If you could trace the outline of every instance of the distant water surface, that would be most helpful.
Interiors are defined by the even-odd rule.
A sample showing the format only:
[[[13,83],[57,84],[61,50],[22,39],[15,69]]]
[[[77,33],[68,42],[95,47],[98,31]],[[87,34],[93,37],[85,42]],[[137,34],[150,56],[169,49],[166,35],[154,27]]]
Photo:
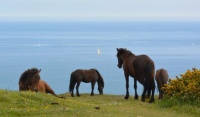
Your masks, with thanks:
[[[77,69],[85,69],[96,68],[100,72],[104,79],[105,83],[104,93],[109,94],[125,94],[125,79],[123,74],[123,70],[117,67],[116,48],[127,48],[137,55],[142,54],[147,54],[155,63],[156,69],[165,68],[169,73],[170,78],[174,78],[185,72],[187,69],[200,68],[200,22],[0,22],[0,89],[18,90],[18,81],[21,74],[29,68],[35,67],[42,69],[41,78],[47,82],[54,90],[58,94],[68,92],[70,73]],[[91,93],[91,84],[81,83],[79,93]],[[130,94],[134,94],[133,85],[133,79],[130,77]],[[137,89],[140,95],[141,95],[143,88],[140,84]],[[102,54],[98,56],[97,51],[99,47]],[[96,95],[98,92],[96,83],[95,91]]]

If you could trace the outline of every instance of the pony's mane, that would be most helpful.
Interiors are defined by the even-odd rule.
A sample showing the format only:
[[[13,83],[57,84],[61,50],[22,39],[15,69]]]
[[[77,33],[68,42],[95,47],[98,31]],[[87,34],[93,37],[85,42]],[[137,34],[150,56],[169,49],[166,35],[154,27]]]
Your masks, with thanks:
[[[31,74],[32,75],[36,74],[40,71],[36,68],[32,68],[28,70],[32,71],[30,72]]]
[[[38,73],[39,70],[36,68],[30,68],[32,69],[28,69],[22,73],[21,77],[20,75],[19,84],[21,82],[25,82],[27,79],[29,75],[33,75]]]
[[[118,51],[117,56],[118,56],[123,53],[126,53],[128,55],[132,55],[133,53],[129,50],[122,48],[117,49]]]

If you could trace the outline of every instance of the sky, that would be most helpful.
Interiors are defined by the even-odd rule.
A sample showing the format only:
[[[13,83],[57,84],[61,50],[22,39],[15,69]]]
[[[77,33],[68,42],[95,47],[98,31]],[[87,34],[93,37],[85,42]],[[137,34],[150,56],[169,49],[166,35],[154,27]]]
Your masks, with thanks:
[[[200,0],[0,0],[0,21],[56,21],[79,20],[119,20],[185,20],[200,21]]]

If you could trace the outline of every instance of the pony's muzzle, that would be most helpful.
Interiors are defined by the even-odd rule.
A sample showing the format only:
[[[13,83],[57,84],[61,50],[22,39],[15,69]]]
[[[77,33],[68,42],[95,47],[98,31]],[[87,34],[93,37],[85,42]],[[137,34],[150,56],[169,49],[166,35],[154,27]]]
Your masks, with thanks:
[[[118,64],[117,66],[119,67],[117,68],[121,68],[123,66]]]

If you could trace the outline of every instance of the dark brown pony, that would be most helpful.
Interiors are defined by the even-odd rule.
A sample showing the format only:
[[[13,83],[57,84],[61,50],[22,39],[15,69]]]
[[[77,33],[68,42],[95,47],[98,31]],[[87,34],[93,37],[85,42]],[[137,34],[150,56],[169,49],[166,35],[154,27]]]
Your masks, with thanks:
[[[156,78],[156,80],[159,93],[159,98],[157,99],[162,99],[163,97],[163,90],[161,90],[162,87],[166,84],[167,84],[169,78],[167,70],[163,69],[158,69],[156,72],[155,80]]]
[[[143,91],[141,100],[144,101],[145,101],[145,98],[147,91],[150,92],[152,92],[151,98],[149,102],[150,103],[154,102],[154,98],[155,84],[154,79],[155,71],[154,62],[146,55],[141,55],[137,56],[130,51],[126,49],[121,48],[117,49],[118,67],[121,68],[122,68],[122,64],[123,66],[126,83],[126,94],[125,99],[128,99],[129,97],[129,76],[133,77],[134,79],[135,99],[138,99],[137,88],[137,81],[138,81],[144,86],[144,90]]]
[[[19,80],[19,91],[34,91],[38,92],[38,91],[42,92],[49,93],[56,96],[56,94],[54,92],[46,82],[40,79],[40,75],[38,74],[41,72],[41,68],[39,71],[37,68],[31,68],[33,69],[29,69],[22,73],[22,74]]]
[[[86,70],[80,69],[78,69],[73,72],[71,74],[69,89],[69,93],[70,92],[72,97],[74,97],[74,95],[73,91],[76,84],[76,95],[79,96],[80,96],[79,92],[78,88],[79,90],[79,86],[81,82],[81,81],[87,83],[91,82],[91,89],[92,87],[91,96],[95,95],[94,94],[94,87],[97,81],[98,85],[98,90],[100,94],[103,94],[104,82],[104,81],[101,75],[98,71],[99,70],[94,69]]]

